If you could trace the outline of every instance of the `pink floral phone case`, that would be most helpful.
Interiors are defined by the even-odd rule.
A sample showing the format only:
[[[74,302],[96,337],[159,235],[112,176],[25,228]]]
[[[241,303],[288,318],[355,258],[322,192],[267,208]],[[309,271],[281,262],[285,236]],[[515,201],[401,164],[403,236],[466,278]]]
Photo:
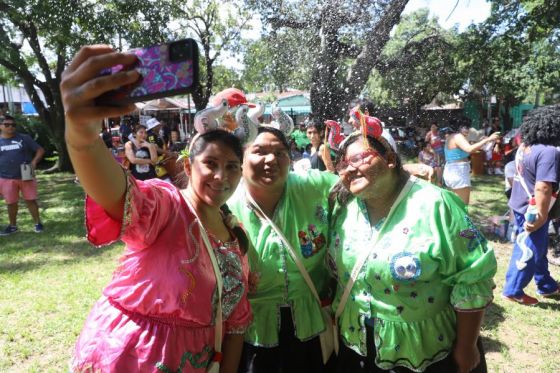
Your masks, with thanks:
[[[122,70],[135,69],[140,73],[141,77],[134,85],[124,86],[119,89],[105,93],[96,100],[97,104],[116,106],[141,101],[191,92],[198,82],[198,48],[193,39],[186,39],[175,42],[144,48],[130,50],[129,53],[134,53],[138,58],[138,62],[133,66],[127,68],[121,65],[102,71],[102,75],[114,74]],[[177,52],[173,56],[173,49],[177,43],[181,43],[182,52],[177,59]]]

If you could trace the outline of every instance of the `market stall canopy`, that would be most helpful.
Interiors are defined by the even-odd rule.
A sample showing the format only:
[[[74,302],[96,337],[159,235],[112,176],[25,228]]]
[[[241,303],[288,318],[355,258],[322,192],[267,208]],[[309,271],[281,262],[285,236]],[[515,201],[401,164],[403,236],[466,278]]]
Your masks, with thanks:
[[[157,99],[146,102],[140,109],[144,111],[150,111],[173,110],[178,110],[176,111],[183,110],[194,109],[193,103],[189,109],[189,104],[186,99],[176,98],[170,98],[168,97],[166,98]],[[139,105],[141,103],[137,103],[137,108]]]

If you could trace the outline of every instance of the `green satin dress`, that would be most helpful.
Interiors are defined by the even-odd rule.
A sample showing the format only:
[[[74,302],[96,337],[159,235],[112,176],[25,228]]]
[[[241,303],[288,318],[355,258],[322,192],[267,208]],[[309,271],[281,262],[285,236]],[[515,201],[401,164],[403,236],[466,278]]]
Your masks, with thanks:
[[[248,254],[250,270],[249,281],[250,292],[248,296],[253,312],[253,321],[245,334],[245,341],[253,346],[270,347],[278,346],[280,307],[291,306],[297,338],[303,341],[313,338],[325,330],[320,307],[279,237],[268,223],[260,218],[250,207],[247,200],[245,186],[242,182],[228,203],[231,210],[238,218],[247,232],[253,245]],[[289,173],[284,193],[276,209],[272,220],[283,232],[305,266],[320,295],[326,293],[329,280],[329,273],[325,263],[328,233],[327,209],[329,191],[339,178],[335,174],[311,170],[306,174]]]
[[[371,227],[364,202],[356,197],[344,208],[337,205],[333,214],[333,226],[329,248],[330,263],[338,281],[337,294],[332,308],[336,310],[357,258],[366,249],[370,253],[356,280],[344,309],[338,321],[342,342],[357,353],[366,356],[365,321],[374,326],[375,364],[384,370],[402,366],[420,373],[430,365],[445,358],[451,352],[456,336],[456,312],[483,309],[492,301],[493,278],[497,265],[494,253],[466,213],[465,206],[456,195],[411,176],[396,202],[390,214],[378,227]]]

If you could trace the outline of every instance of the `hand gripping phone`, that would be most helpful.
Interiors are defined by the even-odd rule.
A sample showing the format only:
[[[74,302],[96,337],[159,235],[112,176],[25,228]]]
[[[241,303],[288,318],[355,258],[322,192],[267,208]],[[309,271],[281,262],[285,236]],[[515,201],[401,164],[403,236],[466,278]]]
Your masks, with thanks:
[[[137,63],[131,66],[118,65],[102,71],[100,75],[110,75],[121,71],[134,69],[138,71],[141,76],[134,84],[121,87],[115,90],[104,93],[96,99],[96,104],[100,106],[123,106],[131,103],[193,92],[199,83],[199,60],[198,47],[194,39],[184,39],[168,43],[144,48],[133,49],[128,52],[137,55]]]

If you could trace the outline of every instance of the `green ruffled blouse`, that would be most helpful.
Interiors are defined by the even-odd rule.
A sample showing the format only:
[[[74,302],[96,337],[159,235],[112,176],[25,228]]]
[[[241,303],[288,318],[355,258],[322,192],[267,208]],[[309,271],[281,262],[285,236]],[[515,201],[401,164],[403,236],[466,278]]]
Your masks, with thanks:
[[[297,338],[304,341],[320,334],[325,328],[321,313],[321,309],[279,237],[266,221],[262,221],[249,206],[246,197],[245,186],[242,182],[228,203],[229,207],[238,218],[247,232],[253,245],[248,254],[250,268],[249,283],[250,290],[248,296],[253,312],[253,322],[245,333],[245,342],[257,346],[272,347],[278,345],[279,320],[280,306],[291,306]],[[328,195],[330,189],[339,178],[331,173],[312,170],[305,174],[289,173],[285,190],[278,204],[272,220],[282,231],[304,264],[320,295],[326,293],[329,280],[329,273],[324,263],[327,250],[328,226],[327,215]]]
[[[377,243],[359,274],[338,322],[343,343],[361,355],[366,355],[365,319],[373,323],[376,354],[375,364],[384,370],[402,366],[420,373],[431,364],[445,358],[450,352],[456,336],[456,311],[484,309],[492,300],[493,279],[497,266],[494,253],[466,213],[465,205],[456,195],[411,176],[392,213],[377,231],[369,225],[367,210],[362,200],[355,198],[345,208],[335,207],[329,253],[338,284],[333,310],[337,308],[355,263],[363,250],[370,250],[375,236],[379,234]]]

